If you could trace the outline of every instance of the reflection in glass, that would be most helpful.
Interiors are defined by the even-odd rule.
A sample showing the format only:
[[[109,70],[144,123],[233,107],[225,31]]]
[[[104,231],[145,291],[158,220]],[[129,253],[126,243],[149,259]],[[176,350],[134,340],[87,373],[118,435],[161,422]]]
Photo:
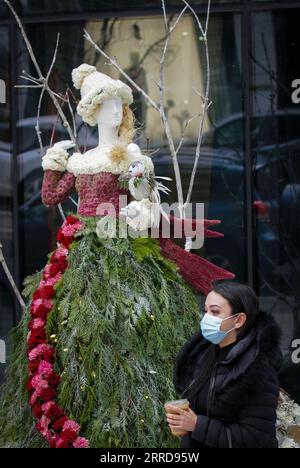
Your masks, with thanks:
[[[95,11],[114,11],[125,10],[134,12],[139,9],[161,9],[161,0],[143,0],[142,2],[139,0],[66,0],[63,1],[59,0],[24,0],[20,2],[23,13],[35,13],[48,11],[48,13],[61,12]],[[213,0],[212,4],[233,4],[240,3],[242,0]],[[182,7],[182,0],[166,0],[167,7],[177,6]],[[195,6],[207,5],[207,0],[192,0],[190,3]]]
[[[12,160],[12,151],[10,125],[10,97],[8,92],[10,85],[9,79],[10,75],[9,68],[9,63],[8,32],[6,28],[0,28],[0,55],[1,59],[0,90],[0,183],[0,241],[3,245],[3,252],[8,265],[11,271],[13,267],[12,202],[11,168]],[[4,340],[7,345],[8,333],[13,323],[13,315],[14,307],[9,285],[2,268],[0,268],[0,340]],[[0,381],[3,379],[4,364],[0,362]]]
[[[244,207],[243,203],[244,185],[243,118],[241,103],[240,15],[216,15],[211,18],[209,34],[212,78],[211,97],[214,103],[205,122],[203,147],[191,202],[201,202],[206,204],[206,215],[213,219],[223,219],[222,229],[226,238],[207,241],[205,254],[217,263],[234,271],[240,280],[245,280],[245,257]],[[21,249],[22,254],[23,276],[41,267],[45,259],[46,252],[55,246],[55,234],[61,219],[57,209],[49,210],[42,206],[40,196],[42,173],[38,142],[34,135],[35,116],[38,97],[37,91],[20,89],[18,98],[19,106],[18,134],[22,200],[20,211],[23,245]],[[84,26],[96,41],[112,56],[116,56],[121,66],[158,102],[159,94],[157,84],[160,58],[164,43],[164,25],[161,17],[147,17],[105,20],[98,22],[88,22]],[[172,39],[166,59],[165,79],[166,83],[166,108],[175,142],[179,143],[187,121],[194,115],[198,114],[201,107],[201,99],[194,90],[204,92],[206,73],[204,51],[195,22],[191,16],[186,16],[178,26]],[[71,70],[83,62],[89,63],[115,78],[122,78],[82,37],[83,24],[60,25],[61,41],[52,86],[63,94],[68,84],[78,99],[79,95],[71,84]],[[137,141],[143,148],[152,151],[157,174],[173,176],[171,201],[177,201],[173,169],[164,131],[158,114],[137,95],[134,107],[138,125]],[[48,25],[46,29],[40,25],[31,25],[28,32],[45,69],[50,62],[56,41],[57,25]],[[184,193],[186,194],[193,165],[199,121],[195,119],[187,129],[179,157],[182,172]],[[68,137],[57,116],[49,99],[44,100],[40,124],[45,145]],[[88,149],[97,145],[96,135],[78,119],[77,125],[81,146]],[[19,71],[28,59],[24,46],[20,40]],[[65,209],[75,209],[69,201]]]
[[[252,131],[253,147],[252,155],[255,184],[256,231],[258,255],[257,270],[262,308],[272,313],[278,320],[283,330],[283,347],[285,354],[285,362],[282,374],[282,382],[286,389],[300,401],[299,369],[291,362],[292,340],[300,337],[300,317],[299,313],[300,297],[300,214],[299,210],[300,180],[300,105],[292,102],[292,81],[300,76],[298,53],[300,43],[298,34],[300,14],[295,12],[276,13],[266,12],[255,15],[253,19],[254,35],[254,53],[253,64],[254,78]]]

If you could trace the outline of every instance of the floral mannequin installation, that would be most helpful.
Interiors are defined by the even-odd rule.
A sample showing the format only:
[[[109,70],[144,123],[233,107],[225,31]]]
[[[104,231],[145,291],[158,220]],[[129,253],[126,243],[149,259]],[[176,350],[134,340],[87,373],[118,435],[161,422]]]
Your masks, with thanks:
[[[99,72],[93,66],[82,64],[72,72],[74,86],[82,93],[77,110],[85,122],[100,129],[98,147],[81,154],[76,152],[70,156],[67,151],[75,145],[68,141],[59,142],[49,149],[43,159],[44,178],[42,192],[43,203],[49,207],[62,203],[75,189],[80,196],[77,215],[69,215],[57,233],[57,248],[50,253],[45,267],[25,280],[24,294],[28,299],[28,308],[14,332],[13,347],[5,385],[1,388],[0,422],[1,427],[0,446],[73,448],[90,447],[176,447],[178,443],[171,435],[164,419],[163,403],[175,397],[172,381],[174,355],[184,341],[194,330],[191,324],[198,324],[199,314],[197,300],[192,288],[197,292],[207,293],[214,279],[230,278],[234,276],[196,255],[186,252],[168,238],[102,236],[103,221],[110,220],[139,229],[152,224],[150,199],[134,200],[128,189],[119,180],[135,161],[139,161],[147,174],[154,174],[153,162],[132,142],[134,134],[133,115],[129,106],[132,102],[132,91],[127,85]],[[134,203],[139,216],[137,222],[124,212],[120,213],[120,196],[126,197],[127,202]],[[206,229],[206,235],[218,237],[218,233]],[[205,226],[217,223],[206,221]],[[112,217],[109,206],[114,208]]]

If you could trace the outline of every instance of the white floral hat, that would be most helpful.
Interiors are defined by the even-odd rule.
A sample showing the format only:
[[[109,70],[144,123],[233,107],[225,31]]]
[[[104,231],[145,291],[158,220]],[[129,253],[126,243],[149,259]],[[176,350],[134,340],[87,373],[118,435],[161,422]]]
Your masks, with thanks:
[[[107,75],[97,71],[96,67],[85,63],[72,70],[72,79],[75,88],[80,90],[81,94],[81,99],[77,107],[77,111],[84,121],[93,127],[97,124],[95,117],[98,110],[98,106],[106,99],[116,97],[121,97],[123,104],[132,104],[133,100],[133,96],[131,88],[120,80],[115,80]]]

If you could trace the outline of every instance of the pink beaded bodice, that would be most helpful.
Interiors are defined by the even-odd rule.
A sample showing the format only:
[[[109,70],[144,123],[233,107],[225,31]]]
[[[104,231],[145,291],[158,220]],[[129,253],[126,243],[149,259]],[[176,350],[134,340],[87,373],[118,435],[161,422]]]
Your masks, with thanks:
[[[106,204],[112,204],[115,208],[116,214],[119,214],[119,195],[127,195],[130,193],[125,189],[121,188],[118,180],[119,176],[110,172],[101,172],[96,174],[86,175],[80,175],[76,177],[72,174],[67,172],[63,174],[58,171],[45,170],[42,191],[42,200],[46,207],[54,206],[62,202],[76,189],[80,197],[80,203],[78,209],[78,214],[85,216],[97,216],[105,213],[101,207],[105,207]]]

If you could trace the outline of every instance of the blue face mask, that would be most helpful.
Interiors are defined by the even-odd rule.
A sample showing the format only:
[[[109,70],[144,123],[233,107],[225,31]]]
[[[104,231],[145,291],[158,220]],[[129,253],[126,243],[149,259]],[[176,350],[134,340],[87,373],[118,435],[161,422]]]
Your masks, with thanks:
[[[234,327],[227,331],[223,331],[220,329],[223,321],[227,320],[239,314],[239,313],[224,319],[210,315],[210,314],[206,313],[200,323],[201,330],[203,337],[214,344],[218,344],[223,341],[224,338],[232,331],[237,327]]]

